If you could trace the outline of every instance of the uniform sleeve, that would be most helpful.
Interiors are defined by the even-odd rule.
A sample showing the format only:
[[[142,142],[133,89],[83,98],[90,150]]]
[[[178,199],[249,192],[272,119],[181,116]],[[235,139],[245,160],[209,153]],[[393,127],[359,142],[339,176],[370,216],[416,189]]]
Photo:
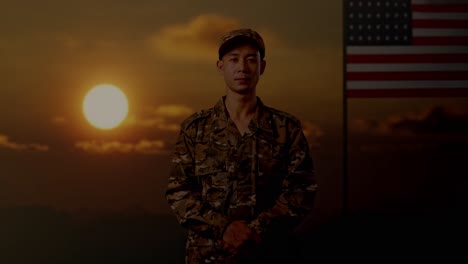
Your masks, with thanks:
[[[187,131],[181,130],[175,148],[169,180],[168,187],[166,191],[166,198],[171,208],[175,214],[179,222],[182,226],[192,230],[204,237],[217,239],[221,239],[222,233],[227,224],[227,220],[225,216],[217,212],[210,207],[209,203],[204,202],[202,198],[202,186],[200,181],[194,174],[194,147],[193,140],[188,134],[196,135],[196,131]]]
[[[312,209],[317,189],[313,161],[310,155],[308,143],[300,126],[296,126],[291,133],[291,143],[288,155],[289,156],[288,173],[283,181],[281,192],[273,206],[269,209],[260,213],[253,221],[249,223],[249,227],[253,229],[260,235],[264,233],[270,226],[275,219],[293,218],[300,219],[306,216]]]

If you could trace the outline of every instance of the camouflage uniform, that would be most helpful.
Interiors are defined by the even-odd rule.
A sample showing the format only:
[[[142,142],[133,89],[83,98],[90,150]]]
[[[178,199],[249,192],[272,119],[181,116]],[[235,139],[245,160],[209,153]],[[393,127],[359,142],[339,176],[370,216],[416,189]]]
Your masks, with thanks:
[[[186,263],[237,263],[235,258],[224,253],[220,243],[224,229],[232,220],[245,220],[249,222],[249,226],[261,236],[266,232],[274,220],[286,217],[299,218],[305,216],[311,209],[316,190],[316,184],[307,141],[302,131],[300,123],[296,118],[284,112],[265,106],[258,96],[256,111],[248,127],[250,131],[242,135],[228,115],[223,98],[212,108],[198,112],[184,120],[175,148],[174,166],[170,175],[166,198],[182,226],[188,228],[188,237],[186,247]]]

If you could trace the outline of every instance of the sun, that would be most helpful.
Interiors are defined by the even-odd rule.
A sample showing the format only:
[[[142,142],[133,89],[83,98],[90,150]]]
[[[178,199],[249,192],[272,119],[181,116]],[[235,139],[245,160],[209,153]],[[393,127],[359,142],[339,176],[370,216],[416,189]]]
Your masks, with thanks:
[[[95,127],[101,129],[111,129],[117,127],[126,117],[128,113],[128,101],[126,96],[120,89],[113,85],[107,84],[102,84],[96,86],[87,93],[83,102],[83,113],[87,120]]]

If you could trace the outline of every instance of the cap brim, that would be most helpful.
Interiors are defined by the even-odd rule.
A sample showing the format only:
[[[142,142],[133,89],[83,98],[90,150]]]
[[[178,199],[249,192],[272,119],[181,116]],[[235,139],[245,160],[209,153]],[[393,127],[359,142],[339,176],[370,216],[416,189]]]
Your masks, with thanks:
[[[256,41],[249,37],[245,36],[237,36],[230,39],[225,42],[220,46],[218,51],[219,59],[220,59],[228,52],[236,47],[240,45],[247,44],[251,45],[258,49],[263,59],[263,51],[261,47]]]

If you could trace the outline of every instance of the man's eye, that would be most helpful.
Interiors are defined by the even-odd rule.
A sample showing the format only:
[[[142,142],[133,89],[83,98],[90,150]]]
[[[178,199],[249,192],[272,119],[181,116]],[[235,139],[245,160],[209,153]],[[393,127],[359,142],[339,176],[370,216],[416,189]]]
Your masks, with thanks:
[[[231,58],[230,61],[235,62],[239,61],[238,60],[237,58]]]

